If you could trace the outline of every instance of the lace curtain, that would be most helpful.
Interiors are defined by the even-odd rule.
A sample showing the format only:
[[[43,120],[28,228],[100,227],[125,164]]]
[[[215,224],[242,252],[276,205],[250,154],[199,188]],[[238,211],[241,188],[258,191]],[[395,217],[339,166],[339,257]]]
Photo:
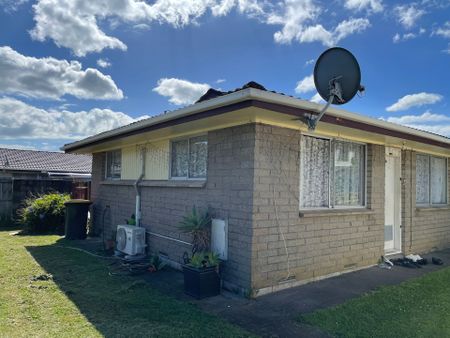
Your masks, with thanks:
[[[194,137],[189,140],[189,177],[196,178],[206,178],[207,153],[207,140],[206,136],[200,136],[198,137]]]
[[[431,204],[445,204],[446,202],[447,178],[446,180],[447,174],[447,170],[446,160],[443,158],[431,157]]]
[[[330,172],[329,168],[330,164],[330,142],[329,140],[306,136],[302,136],[301,141],[301,168],[300,205],[305,208],[320,207],[328,207],[329,201],[329,176]]]
[[[171,176],[175,178],[206,178],[207,162],[207,135],[194,137],[188,140],[172,141],[171,168]]]
[[[334,144],[334,183],[333,187],[334,205],[339,206],[354,206],[363,205],[363,194],[364,157],[364,145],[347,142],[335,141]]]
[[[429,156],[421,155],[418,154],[416,157],[416,204],[428,204],[430,200],[429,198],[430,178],[429,176],[430,172],[429,160]]]
[[[110,151],[106,153],[106,178],[112,178],[116,179],[121,177],[121,150],[117,150],[113,151]]]
[[[188,140],[182,140],[180,141],[176,141],[172,142],[171,167],[171,177],[188,177]]]
[[[334,141],[308,136],[302,136],[301,141],[301,152],[300,156],[301,160],[300,177],[300,208],[314,208],[340,206],[359,206],[364,204],[365,160],[365,149],[364,145],[354,143],[338,141]]]
[[[432,156],[418,154],[416,157],[416,203],[424,205],[429,204],[445,204],[447,201],[447,164],[446,159]]]

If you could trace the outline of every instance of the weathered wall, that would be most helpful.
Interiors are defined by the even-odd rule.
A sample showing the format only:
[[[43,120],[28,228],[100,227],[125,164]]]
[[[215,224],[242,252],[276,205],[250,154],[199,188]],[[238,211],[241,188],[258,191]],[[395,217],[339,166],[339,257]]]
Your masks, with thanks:
[[[211,206],[219,218],[227,219],[229,228],[229,244],[228,259],[224,267],[224,280],[244,288],[250,288],[250,259],[252,230],[251,226],[253,179],[253,155],[255,132],[255,126],[251,124],[214,131],[208,133],[208,176],[206,182],[190,181],[179,182],[175,181],[145,181],[144,185],[154,185],[142,187],[142,223],[149,231],[189,242],[187,235],[180,232],[177,225],[184,215],[191,210],[193,205],[201,207]],[[103,182],[104,172],[104,154],[94,154],[92,180],[92,197],[94,201],[94,222],[97,232],[105,226],[105,239],[113,238],[115,226],[125,221],[135,210],[135,193],[130,181],[115,181]],[[182,256],[185,251],[190,252],[190,246],[149,235],[149,247],[152,252],[160,252],[166,254],[175,261],[182,262]]]
[[[404,253],[425,253],[431,251],[450,247],[450,210],[449,206],[429,208],[416,206],[416,152],[407,150],[402,152],[402,222],[403,226],[402,233],[403,249]],[[448,197],[450,192],[448,188],[447,195]],[[450,178],[450,171],[447,176]]]
[[[253,218],[254,222],[254,234],[252,242],[252,288],[258,289],[270,286],[276,286],[288,276],[297,280],[304,280],[350,269],[374,264],[383,253],[384,241],[384,146],[368,145],[367,168],[367,209],[311,211],[299,214],[299,184],[300,132],[267,125],[256,125],[254,196]]]

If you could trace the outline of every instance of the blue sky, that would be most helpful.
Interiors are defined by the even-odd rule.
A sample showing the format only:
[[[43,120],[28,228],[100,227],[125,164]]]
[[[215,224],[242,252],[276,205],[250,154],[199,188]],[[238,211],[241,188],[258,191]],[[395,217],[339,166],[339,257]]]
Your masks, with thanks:
[[[152,1],[126,0],[107,1],[103,0],[0,0],[0,141],[0,146],[56,150],[63,144],[167,110],[172,110],[192,103],[209,87],[231,90],[253,79],[267,88],[309,100],[317,98],[311,79],[315,59],[328,47],[337,45],[351,50],[359,61],[362,72],[362,81],[367,90],[363,98],[356,98],[341,108],[450,136],[450,0],[429,0],[415,1],[351,0],[318,1],[312,0],[163,0]]]

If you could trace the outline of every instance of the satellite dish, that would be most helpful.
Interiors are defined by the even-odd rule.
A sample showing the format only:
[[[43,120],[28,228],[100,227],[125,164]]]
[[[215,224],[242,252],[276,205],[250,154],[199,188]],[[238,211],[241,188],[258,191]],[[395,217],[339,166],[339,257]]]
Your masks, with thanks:
[[[321,54],[316,63],[314,69],[314,81],[316,89],[319,94],[324,100],[328,102],[331,96],[333,97],[332,104],[340,105],[350,101],[361,88],[361,74],[359,65],[354,55],[344,48],[339,47],[335,47],[327,50]]]
[[[340,105],[349,102],[355,95],[358,91],[362,92],[366,89],[361,85],[361,74],[359,65],[355,57],[346,49],[339,47],[334,47],[327,50],[320,55],[314,67],[314,81],[316,89],[319,94],[327,103],[320,113],[317,117],[313,116],[299,118],[308,125],[309,130],[314,130],[317,124],[324,115],[330,104],[335,104]]]

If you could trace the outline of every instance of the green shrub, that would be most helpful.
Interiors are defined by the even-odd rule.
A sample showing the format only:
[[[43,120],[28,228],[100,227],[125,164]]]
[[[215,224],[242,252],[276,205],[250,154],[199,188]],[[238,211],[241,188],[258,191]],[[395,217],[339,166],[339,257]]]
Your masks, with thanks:
[[[64,232],[65,218],[65,207],[64,202],[70,200],[69,194],[49,193],[40,196],[27,198],[23,203],[24,207],[20,209],[18,213],[20,221],[30,233],[54,233],[63,234]]]
[[[216,254],[212,252],[196,252],[192,257],[189,263],[187,264],[189,265],[196,268],[205,268],[209,267],[218,266],[219,264],[219,256]]]

